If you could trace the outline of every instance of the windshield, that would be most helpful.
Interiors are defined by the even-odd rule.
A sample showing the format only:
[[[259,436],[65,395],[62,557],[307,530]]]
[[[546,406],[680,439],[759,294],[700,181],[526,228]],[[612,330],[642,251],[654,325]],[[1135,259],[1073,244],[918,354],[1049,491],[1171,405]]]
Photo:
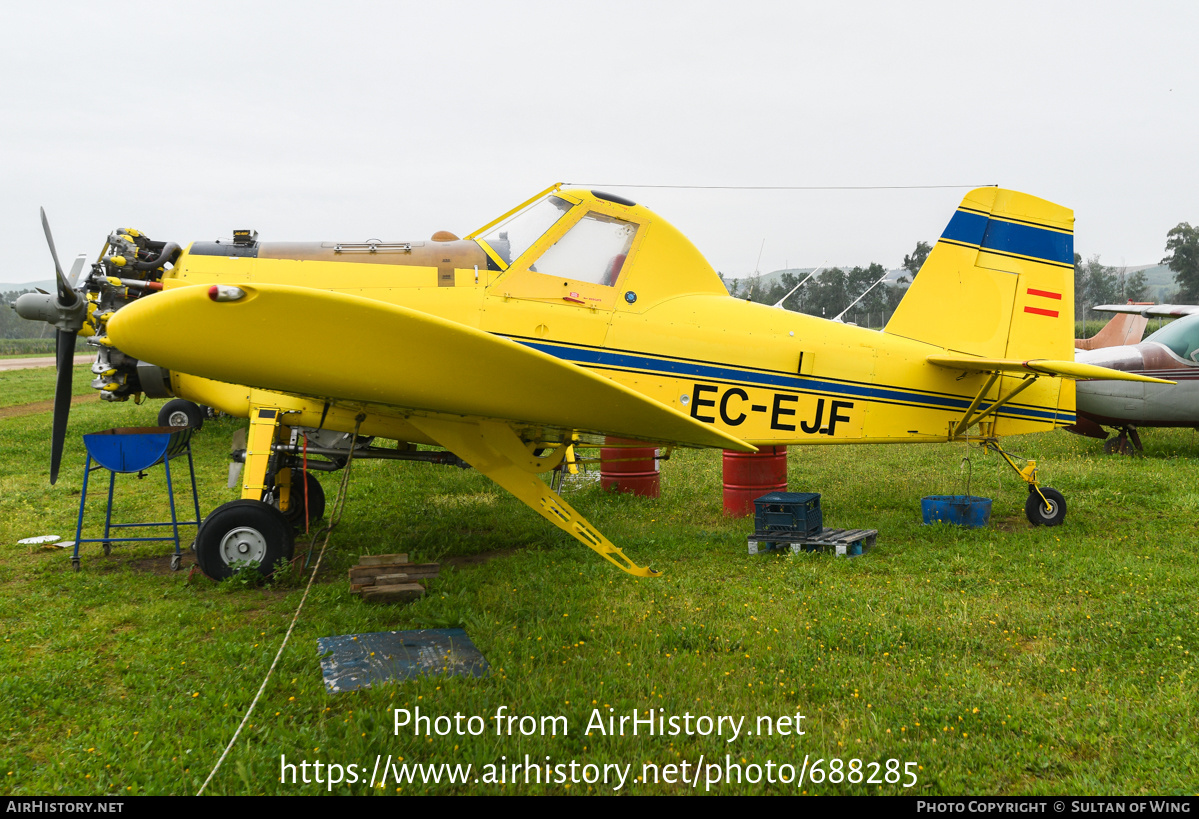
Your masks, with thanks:
[[[1146,342],[1156,342],[1165,346],[1180,357],[1189,361],[1196,361],[1196,354],[1199,350],[1199,315],[1193,315],[1178,319],[1168,324],[1146,338]]]
[[[508,219],[480,237],[503,261],[507,265],[511,265],[514,259],[519,258],[527,249],[550,229],[574,205],[561,198],[551,195]]]
[[[530,270],[549,275],[610,286],[615,284],[629,252],[637,229],[634,223],[595,213],[589,213],[540,256]]]

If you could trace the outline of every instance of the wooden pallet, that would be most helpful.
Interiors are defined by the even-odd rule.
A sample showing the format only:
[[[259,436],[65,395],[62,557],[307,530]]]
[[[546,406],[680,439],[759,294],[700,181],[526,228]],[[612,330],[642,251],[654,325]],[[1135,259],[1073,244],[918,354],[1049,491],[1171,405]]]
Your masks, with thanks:
[[[877,530],[823,528],[818,534],[810,535],[785,531],[776,531],[756,532],[748,537],[748,551],[751,555],[785,550],[789,549],[793,553],[817,551],[834,553],[838,555],[853,556],[864,553],[874,546],[877,536]]]
[[[419,581],[438,577],[439,563],[409,563],[407,554],[361,556],[359,563],[348,571],[352,594],[358,594],[365,600],[384,602],[403,602],[417,599],[424,595],[425,589]]]

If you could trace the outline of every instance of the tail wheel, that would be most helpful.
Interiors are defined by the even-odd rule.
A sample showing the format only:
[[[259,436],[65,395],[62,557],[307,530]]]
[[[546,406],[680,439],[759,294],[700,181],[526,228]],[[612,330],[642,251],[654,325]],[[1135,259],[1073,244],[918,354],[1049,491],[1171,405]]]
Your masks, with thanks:
[[[280,561],[288,561],[293,557],[294,543],[291,525],[279,510],[261,501],[243,499],[224,504],[209,514],[200,527],[194,544],[198,563],[207,576],[219,580],[233,575],[236,569],[245,565],[254,566],[263,576],[270,576]]]
[[[1031,486],[1025,507],[1026,515],[1031,524],[1035,526],[1041,525],[1050,526],[1060,525],[1064,520],[1067,510],[1064,496],[1056,490],[1046,487],[1040,488],[1040,493]]]
[[[296,469],[291,469],[291,486],[289,494],[289,509],[282,513],[292,527],[303,530],[306,519],[310,523],[320,519],[324,515],[326,503],[324,491],[320,483],[312,473]],[[305,484],[307,488],[307,502],[305,498]],[[304,481],[300,482],[299,477],[302,473]]]
[[[184,399],[174,399],[165,403],[158,413],[158,424],[161,426],[190,427],[198,430],[202,428],[205,414],[199,405]]]

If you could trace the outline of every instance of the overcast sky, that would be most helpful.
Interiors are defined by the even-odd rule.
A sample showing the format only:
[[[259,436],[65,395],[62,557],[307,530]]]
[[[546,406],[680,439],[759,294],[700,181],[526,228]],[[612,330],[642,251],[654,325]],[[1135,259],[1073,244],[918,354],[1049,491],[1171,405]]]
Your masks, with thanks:
[[[648,205],[685,232],[717,269],[732,277],[752,272],[764,239],[760,270],[834,263],[897,266],[917,241],[937,238],[966,189],[765,192],[615,188],[615,184],[721,186],[909,186],[1001,184],[1075,209],[1077,251],[1110,264],[1150,264],[1163,257],[1166,232],[1180,221],[1198,222],[1199,4],[1106,2],[908,3],[694,2],[240,2],[231,3],[5,3],[0,96],[0,208],[10,236],[0,281],[19,282],[53,276],[38,221],[38,205],[45,205],[65,267],[76,252],[97,253],[110,229],[127,226],[182,244],[254,227],[263,240],[425,239],[441,228],[463,235],[557,180],[606,187]]]

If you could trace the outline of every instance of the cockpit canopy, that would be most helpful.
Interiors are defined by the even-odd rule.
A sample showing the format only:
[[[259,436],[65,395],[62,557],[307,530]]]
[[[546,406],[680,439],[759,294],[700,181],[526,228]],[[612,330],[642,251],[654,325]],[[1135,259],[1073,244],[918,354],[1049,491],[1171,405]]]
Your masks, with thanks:
[[[589,210],[563,235],[527,266],[531,272],[608,286],[614,286],[635,239],[638,227],[637,223]],[[515,215],[480,237],[506,265],[510,266],[523,255],[563,217],[575,206],[561,197],[551,195]]]
[[[554,187],[468,236],[487,254],[490,269],[502,271],[493,285],[506,297],[580,306],[595,310],[618,309],[640,313],[668,299],[684,295],[728,295],[716,272],[687,238],[661,217],[633,201],[598,191]]]
[[[1166,325],[1146,338],[1143,342],[1156,342],[1168,348],[1176,355],[1189,362],[1199,363],[1199,313],[1178,319]]]

